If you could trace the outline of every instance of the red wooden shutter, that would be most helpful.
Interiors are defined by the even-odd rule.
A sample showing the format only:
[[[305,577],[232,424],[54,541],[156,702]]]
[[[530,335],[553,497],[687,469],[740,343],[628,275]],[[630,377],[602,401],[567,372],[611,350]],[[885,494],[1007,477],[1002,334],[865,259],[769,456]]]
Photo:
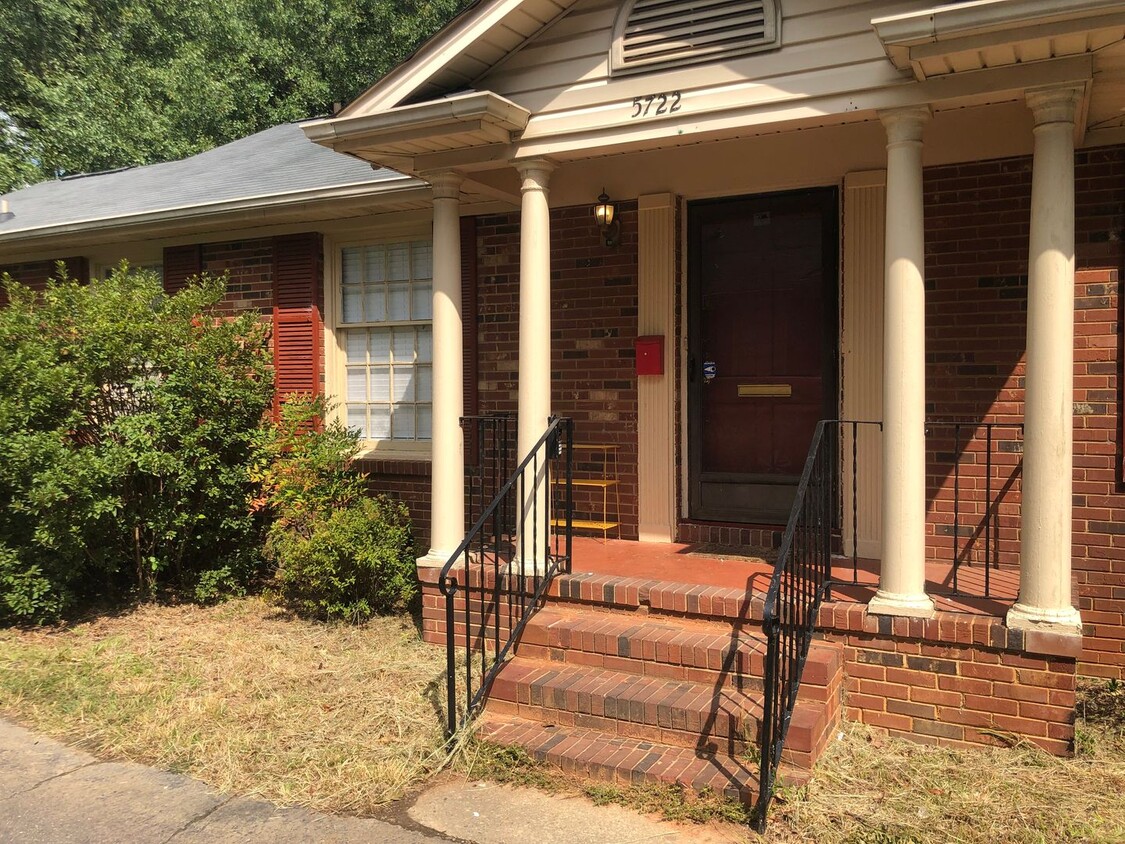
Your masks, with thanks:
[[[163,284],[165,292],[173,294],[184,288],[189,278],[199,275],[202,271],[202,244],[191,244],[182,246],[166,247],[163,253]]]
[[[83,256],[74,256],[63,259],[68,278],[76,280],[82,284],[88,284],[90,279],[89,270],[89,262],[87,258]]]
[[[319,395],[322,324],[319,305],[321,281],[321,236],[317,233],[304,233],[274,238],[273,283],[273,325],[275,377],[275,413],[279,409],[281,400],[294,393]]]

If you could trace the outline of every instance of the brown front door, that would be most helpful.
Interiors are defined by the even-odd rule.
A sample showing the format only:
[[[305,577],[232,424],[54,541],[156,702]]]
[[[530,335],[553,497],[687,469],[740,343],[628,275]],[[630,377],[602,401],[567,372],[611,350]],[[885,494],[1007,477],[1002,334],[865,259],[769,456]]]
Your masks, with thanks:
[[[817,420],[835,416],[837,250],[838,208],[835,188],[689,204],[689,473],[691,517],[700,519],[777,524],[786,522]]]

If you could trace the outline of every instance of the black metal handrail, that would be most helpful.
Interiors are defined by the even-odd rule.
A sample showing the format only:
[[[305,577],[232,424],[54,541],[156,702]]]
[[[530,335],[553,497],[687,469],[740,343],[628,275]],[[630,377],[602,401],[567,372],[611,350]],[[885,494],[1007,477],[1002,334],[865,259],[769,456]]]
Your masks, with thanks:
[[[835,531],[839,521],[837,477],[837,457],[842,433],[850,430],[852,445],[852,557],[854,581],[858,572],[856,504],[857,477],[855,445],[859,426],[881,423],[822,419],[816,426],[778,554],[764,606],[763,625],[768,647],[765,665],[759,788],[754,814],[754,825],[759,833],[764,832],[775,780],[821,604],[830,594]]]
[[[541,437],[497,490],[442,569],[438,581],[446,600],[447,686],[447,735],[451,737],[471,719],[531,615],[538,608],[555,573],[570,570],[572,554],[573,482],[572,448],[573,420],[553,417]],[[504,465],[507,442],[507,424],[481,425],[496,435],[478,438],[478,447],[486,449],[491,441],[495,454],[484,453],[478,461],[478,485],[482,504],[488,477],[500,477],[487,467]],[[463,691],[463,706],[458,703],[459,691]],[[561,467],[563,483],[556,482]],[[475,486],[470,480],[470,500]]]
[[[1000,538],[999,523],[1000,505],[1019,472],[1021,464],[1017,463],[1010,475],[999,487],[994,496],[994,465],[994,451],[997,429],[1017,432],[1022,436],[1024,425],[1020,422],[988,422],[952,419],[926,419],[927,454],[934,454],[934,464],[939,468],[948,462],[952,464],[953,490],[950,561],[951,567],[951,595],[993,597],[991,571],[1000,568],[999,558]],[[984,459],[984,487],[978,500],[972,500],[972,487],[964,490],[962,480],[964,457],[982,429],[984,433],[983,451]],[[983,595],[978,595],[962,588],[960,577],[962,566],[973,566],[974,556],[983,562]],[[949,461],[942,460],[936,445],[951,436],[952,440]],[[971,509],[983,508],[983,513],[965,513],[964,503]],[[968,530],[968,537],[962,542],[963,528]],[[946,438],[938,435],[937,431],[948,431]],[[980,515],[974,526],[972,515]],[[941,482],[940,471],[935,481]]]

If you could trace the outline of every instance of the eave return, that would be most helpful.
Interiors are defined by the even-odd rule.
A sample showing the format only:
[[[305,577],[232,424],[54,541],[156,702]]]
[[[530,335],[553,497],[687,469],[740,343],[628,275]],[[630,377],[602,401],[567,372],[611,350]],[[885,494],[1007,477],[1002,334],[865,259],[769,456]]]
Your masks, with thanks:
[[[762,50],[774,49],[780,45],[780,18],[778,4],[772,0],[632,0],[622,8],[616,22],[611,52],[612,71],[616,73],[716,60]]]

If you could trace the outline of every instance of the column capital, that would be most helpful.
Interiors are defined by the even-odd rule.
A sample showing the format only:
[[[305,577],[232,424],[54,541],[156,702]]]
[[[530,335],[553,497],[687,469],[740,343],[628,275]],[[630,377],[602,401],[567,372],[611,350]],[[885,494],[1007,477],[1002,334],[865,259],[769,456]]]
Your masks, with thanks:
[[[924,125],[932,118],[932,110],[929,105],[923,104],[879,111],[877,113],[886,130],[888,138],[888,145],[907,142],[921,142]]]
[[[431,185],[434,199],[447,199],[460,200],[460,187],[464,180],[462,175],[453,171],[435,171],[424,175],[424,179]]]
[[[546,191],[551,173],[556,169],[557,165],[548,159],[526,159],[512,162],[522,180],[521,192],[536,191]]]
[[[1025,99],[1028,107],[1032,110],[1036,127],[1056,123],[1063,123],[1073,126],[1081,99],[1085,91],[1084,85],[1063,85],[1025,90]]]

